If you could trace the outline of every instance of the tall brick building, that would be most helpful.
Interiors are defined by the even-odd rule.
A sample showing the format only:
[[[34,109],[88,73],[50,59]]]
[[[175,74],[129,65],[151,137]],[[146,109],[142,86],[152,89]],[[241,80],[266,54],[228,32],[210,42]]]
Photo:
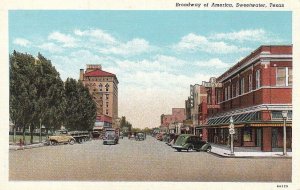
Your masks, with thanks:
[[[185,108],[172,108],[172,114],[168,115],[162,114],[161,117],[161,128],[167,128],[169,131],[174,132],[176,131],[175,128],[178,127],[178,124],[182,124],[183,122],[186,118]]]
[[[86,70],[80,69],[80,80],[84,85],[84,86],[88,87],[89,91],[97,105],[97,113],[96,124],[102,127],[116,127],[118,118],[118,80],[115,74],[110,73],[102,70],[101,65],[98,64],[94,65],[87,65]]]
[[[229,133],[228,128],[230,116],[233,116],[236,132],[234,142],[235,146],[252,147],[256,147],[264,151],[270,151],[283,147],[283,127],[282,110],[288,110],[287,131],[287,148],[292,147],[292,59],[292,46],[288,45],[286,46],[262,46],[257,49],[217,78],[215,82],[223,84],[221,88],[208,87],[207,106],[199,109],[207,112],[207,118],[200,120],[204,129],[208,132],[206,137],[208,141],[220,144],[225,144],[229,143]],[[218,105],[215,110],[209,112],[209,101],[215,100]]]

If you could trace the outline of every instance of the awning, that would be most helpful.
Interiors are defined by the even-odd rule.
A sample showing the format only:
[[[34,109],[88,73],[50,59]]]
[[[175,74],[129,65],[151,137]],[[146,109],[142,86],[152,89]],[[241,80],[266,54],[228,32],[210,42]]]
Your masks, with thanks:
[[[251,127],[283,127],[283,123],[252,123],[248,125]],[[292,124],[291,123],[287,123],[286,126],[288,127],[292,127]]]
[[[234,123],[238,123],[251,121],[255,121],[258,116],[258,112],[249,112],[247,113],[239,114],[235,115],[232,115]],[[230,117],[232,116],[224,116],[222,117],[209,118],[207,124],[208,125],[220,125],[229,124],[230,122]]]

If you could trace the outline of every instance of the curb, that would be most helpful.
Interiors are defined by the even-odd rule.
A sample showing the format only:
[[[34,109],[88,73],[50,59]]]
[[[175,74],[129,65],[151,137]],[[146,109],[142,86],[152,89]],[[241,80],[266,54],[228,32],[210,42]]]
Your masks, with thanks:
[[[281,156],[236,156],[228,155],[227,153],[227,156],[224,152],[224,154],[219,154],[214,152],[210,152],[212,155],[217,156],[221,158],[254,158],[259,159],[268,158],[283,159],[292,159],[292,156],[285,156],[287,157]]]
[[[17,150],[15,151],[20,150],[29,149],[41,147],[43,147],[46,145],[43,143],[38,143],[40,144],[28,145],[22,146],[22,147],[18,145],[15,145],[9,146],[9,150]]]

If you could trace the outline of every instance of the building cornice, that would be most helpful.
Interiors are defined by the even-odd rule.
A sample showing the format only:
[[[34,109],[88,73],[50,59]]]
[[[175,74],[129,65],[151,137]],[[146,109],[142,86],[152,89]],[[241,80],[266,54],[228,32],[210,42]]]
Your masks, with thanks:
[[[239,67],[238,67],[231,72],[227,75],[220,79],[219,78],[219,82],[223,82],[222,83],[231,77],[248,67],[257,62],[261,61],[261,63],[264,63],[269,62],[274,60],[275,61],[292,61],[292,54],[270,54],[270,52],[261,52],[260,54],[255,57],[254,57],[248,61],[247,61],[242,65]]]

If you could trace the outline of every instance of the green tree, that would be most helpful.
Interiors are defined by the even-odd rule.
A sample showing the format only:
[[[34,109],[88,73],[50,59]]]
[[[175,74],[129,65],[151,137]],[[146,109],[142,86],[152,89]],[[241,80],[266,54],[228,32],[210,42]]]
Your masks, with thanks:
[[[62,124],[64,116],[65,101],[64,94],[64,84],[60,77],[58,72],[52,64],[50,60],[47,59],[39,53],[37,58],[35,62],[35,67],[37,75],[35,82],[37,89],[37,96],[35,118],[32,124],[32,129],[40,125],[44,125],[46,129],[46,135],[49,129],[58,129]],[[31,140],[32,138],[32,132],[31,134]]]
[[[97,109],[96,104],[89,92],[88,88],[84,87],[84,86],[80,80],[78,83],[79,99],[80,106],[81,120],[80,125],[78,128],[78,130],[90,130],[93,128],[96,118],[97,113]]]
[[[78,82],[74,79],[70,78],[68,78],[65,83],[65,91],[66,103],[67,105],[65,109],[65,125],[68,130],[87,130],[91,129],[94,125],[96,117],[96,105],[91,96],[87,88],[83,86],[82,82]]]
[[[21,127],[23,131],[23,140],[25,143],[25,133],[26,129],[33,123],[36,103],[37,91],[34,81],[36,76],[34,65],[35,60],[34,57],[28,54],[25,54],[14,51],[10,56],[10,117],[16,128],[17,127]]]

